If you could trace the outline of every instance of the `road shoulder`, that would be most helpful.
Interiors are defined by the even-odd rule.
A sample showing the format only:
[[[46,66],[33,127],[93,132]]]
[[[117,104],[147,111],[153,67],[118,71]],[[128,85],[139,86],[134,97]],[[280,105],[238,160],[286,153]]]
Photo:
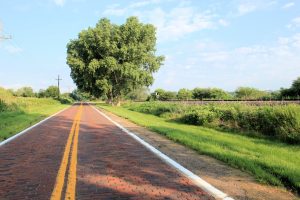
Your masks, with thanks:
[[[237,169],[232,168],[221,162],[215,159],[205,155],[201,155],[194,151],[172,141],[163,136],[148,130],[133,123],[128,120],[117,116],[105,110],[101,109],[102,111],[115,121],[134,133],[153,146],[199,176],[214,186],[236,199],[272,199],[288,200],[297,199],[297,197],[290,192],[282,188],[264,185],[259,183],[252,177],[248,174]]]

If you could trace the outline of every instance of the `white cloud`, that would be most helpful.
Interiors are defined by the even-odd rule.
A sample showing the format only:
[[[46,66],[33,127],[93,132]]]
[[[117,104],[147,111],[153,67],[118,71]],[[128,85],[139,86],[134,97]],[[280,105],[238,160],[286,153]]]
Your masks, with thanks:
[[[142,21],[147,22],[154,24],[157,28],[157,33],[159,41],[176,40],[181,38],[190,33],[196,32],[202,30],[213,29],[219,26],[228,26],[229,22],[224,19],[217,19],[216,16],[209,11],[202,11],[191,6],[184,1],[177,6],[171,9],[163,9],[159,7],[147,9],[141,8],[147,5],[155,5],[161,2],[161,0],[153,0],[149,1],[145,1],[135,2],[130,4],[126,7],[121,7],[121,5],[117,4],[112,5],[106,8],[102,14],[104,15],[119,16],[125,16],[134,15],[139,17]]]
[[[193,88],[198,86],[209,87],[220,87],[230,91],[239,86],[248,86],[257,87],[263,89],[278,89],[281,87],[288,87],[291,82],[300,74],[300,33],[287,37],[281,37],[271,45],[258,45],[241,46],[237,48],[230,49],[221,45],[208,40],[195,43],[188,48],[188,54],[186,58],[180,57],[178,58],[174,57],[172,63],[167,63],[163,68],[173,69],[176,73],[171,75],[176,76],[176,80],[188,80],[179,84],[169,85],[169,81],[163,83],[167,89],[175,90],[181,87]],[[163,81],[165,81],[165,72],[156,76]]]
[[[161,2],[161,0],[148,0],[146,1],[137,1],[132,3],[127,7],[132,8],[138,8],[146,6],[152,4],[157,4]]]
[[[247,1],[243,0],[245,1],[239,1],[241,2],[237,7],[237,16],[241,16],[257,11],[267,9],[277,4],[277,1],[275,0],[264,0],[266,1],[256,0]]]
[[[161,0],[150,0],[146,1],[137,1],[133,2],[126,6],[123,6],[123,7],[119,4],[114,4],[107,6],[103,13],[103,15],[118,16],[123,16],[127,14],[131,11],[134,10],[150,5],[157,4],[161,2]]]
[[[293,2],[288,2],[290,3],[287,3],[281,7],[284,9],[288,9],[294,6],[296,4]]]
[[[202,12],[202,13],[193,9],[192,7],[178,7],[173,9],[169,12],[165,12],[161,10],[157,10],[159,15],[154,15],[149,21],[155,24],[158,29],[158,38],[161,40],[176,40],[186,35],[187,34],[206,29],[210,29],[214,28],[214,23],[210,14]]]
[[[244,15],[252,12],[256,10],[257,9],[257,5],[256,5],[252,3],[242,3],[244,4],[240,4],[238,7],[238,14],[240,15]]]
[[[12,54],[14,54],[22,52],[24,50],[22,48],[11,45],[8,45],[4,46],[4,49],[8,52]]]
[[[215,52],[212,52],[202,53],[201,52],[200,57],[199,59],[205,62],[213,62],[226,61],[229,57],[229,53],[225,51],[219,51]]]
[[[229,25],[229,22],[227,20],[223,19],[219,19],[218,21],[220,25],[225,26],[225,27]]]
[[[111,5],[104,10],[103,15],[119,16],[122,16],[127,12],[128,8],[129,7],[125,7],[121,8],[119,4],[115,4]]]
[[[60,7],[64,6],[65,2],[65,0],[53,0],[53,2],[58,6],[62,6]]]
[[[291,20],[291,21],[287,26],[287,28],[292,29],[294,29],[300,27],[300,17],[297,17]]]
[[[211,29],[215,28],[219,24],[211,13],[207,11],[201,11],[189,6],[179,6],[167,11],[159,7],[147,11],[136,13],[142,20],[156,25],[158,38],[160,41],[164,41],[177,40],[187,35],[188,34],[203,30]]]
[[[300,51],[300,33],[294,35],[290,37],[279,37],[276,43],[272,46],[257,45],[247,46],[242,46],[231,50],[227,50],[221,47],[217,48],[213,47],[214,45],[205,44],[200,49],[198,44],[195,48],[198,48],[201,61],[212,63],[217,63],[221,61],[227,61],[229,62],[236,61],[247,64],[254,62],[258,65],[262,65],[260,64],[265,62],[263,61],[269,62],[268,66],[273,67],[272,64],[274,64],[274,60],[278,59],[282,61],[285,60],[289,62],[291,58],[292,60],[296,58],[300,61],[300,57],[298,58]]]

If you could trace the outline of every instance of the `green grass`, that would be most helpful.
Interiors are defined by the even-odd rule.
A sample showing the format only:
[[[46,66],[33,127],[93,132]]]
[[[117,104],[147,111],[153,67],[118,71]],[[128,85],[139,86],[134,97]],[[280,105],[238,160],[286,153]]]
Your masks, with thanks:
[[[151,130],[161,134],[174,141],[182,144],[197,151],[201,154],[206,154],[229,164],[229,165],[250,173],[254,175],[258,181],[277,186],[283,186],[299,194],[300,192],[300,145],[291,145],[259,138],[248,137],[243,135],[238,135],[233,133],[225,132],[199,126],[189,125],[172,122],[170,120],[152,115],[132,111],[122,107],[113,107],[105,105],[98,105],[99,107],[109,111],[127,119],[137,124],[145,127]]]
[[[24,129],[36,123],[62,109],[67,107],[69,105],[62,104],[55,100],[51,99],[20,97],[16,98],[12,97],[3,98],[8,104],[8,109],[0,113],[0,141],[4,140],[10,137]],[[9,106],[14,105],[16,106]]]
[[[148,114],[152,114],[161,117],[187,124],[203,126],[220,130],[230,130],[240,134],[246,135],[245,134],[272,140],[276,140],[292,144],[300,144],[300,106],[292,104],[286,105],[263,105],[259,106],[242,104],[241,103],[227,104],[218,104],[196,105],[189,105],[180,103],[158,102],[152,101],[154,102],[132,103],[128,103],[122,106],[130,110]]]

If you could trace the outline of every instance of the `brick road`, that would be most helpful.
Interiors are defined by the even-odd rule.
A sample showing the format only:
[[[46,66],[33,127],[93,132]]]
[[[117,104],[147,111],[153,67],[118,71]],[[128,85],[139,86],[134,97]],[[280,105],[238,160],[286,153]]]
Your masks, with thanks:
[[[73,181],[69,181],[68,173],[75,176],[75,187],[74,192],[76,199],[204,199],[214,199],[193,184],[190,180],[183,176],[118,128],[88,105],[83,105],[80,117],[80,126],[78,130],[78,146],[75,141],[76,133],[71,137],[71,128],[80,106],[76,105],[55,116],[12,141],[0,147],[0,199],[56,199],[53,195],[54,188],[58,185],[58,172],[63,164],[62,159],[67,147],[67,140],[72,140],[66,171],[62,178],[63,183],[60,199],[67,198],[67,187]],[[77,157],[72,161],[71,157],[72,153]],[[72,170],[72,162],[76,167]]]

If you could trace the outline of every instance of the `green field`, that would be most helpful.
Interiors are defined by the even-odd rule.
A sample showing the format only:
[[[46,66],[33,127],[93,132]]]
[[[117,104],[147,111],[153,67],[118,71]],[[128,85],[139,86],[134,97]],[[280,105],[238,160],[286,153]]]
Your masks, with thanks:
[[[0,89],[0,141],[4,140],[19,132],[32,125],[68,106],[69,105],[62,104],[58,101],[48,98],[40,98],[18,97],[14,97],[1,87]]]
[[[201,154],[206,154],[229,164],[229,165],[250,173],[254,175],[258,181],[277,186],[283,186],[300,194],[300,145],[292,145],[267,139],[251,137],[244,135],[216,130],[200,126],[189,125],[176,122],[163,117],[132,111],[124,107],[113,107],[102,104],[97,106],[118,115],[158,133],[163,135],[172,140],[195,150]]]

